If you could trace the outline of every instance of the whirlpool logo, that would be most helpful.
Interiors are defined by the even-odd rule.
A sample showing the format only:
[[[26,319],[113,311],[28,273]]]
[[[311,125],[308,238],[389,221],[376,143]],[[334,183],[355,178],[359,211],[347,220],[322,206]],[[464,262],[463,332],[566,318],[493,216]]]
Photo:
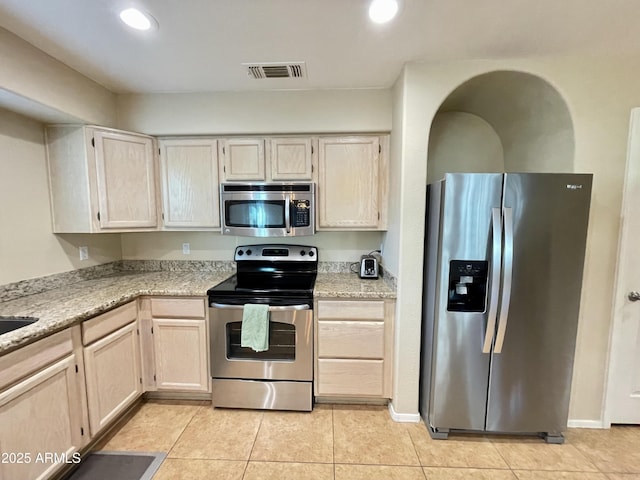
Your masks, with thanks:
[[[567,189],[574,190],[579,190],[583,188],[583,185],[581,184],[567,184],[566,187]]]

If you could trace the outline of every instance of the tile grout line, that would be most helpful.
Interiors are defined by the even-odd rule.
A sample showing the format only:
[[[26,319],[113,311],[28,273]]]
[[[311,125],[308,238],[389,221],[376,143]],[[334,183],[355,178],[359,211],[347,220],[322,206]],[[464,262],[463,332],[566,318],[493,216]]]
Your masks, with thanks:
[[[333,480],[336,480],[336,460],[335,451],[336,447],[335,442],[335,418],[334,413],[335,411],[333,403],[331,406],[331,415],[332,437],[332,454]]]
[[[206,407],[203,405],[199,405],[194,414],[191,418],[186,424],[174,442],[168,450],[166,454],[165,458],[162,463],[164,463],[165,460],[169,459],[169,456],[171,452],[184,434],[184,433],[188,427],[193,421],[194,419],[198,414],[201,409]]]
[[[520,479],[520,477],[511,465],[507,460],[500,450],[493,441],[490,437],[487,437],[488,442],[497,453],[507,466],[509,471],[510,471],[515,479],[518,480]]]
[[[251,456],[255,447],[260,430],[265,417],[265,412],[263,411],[262,410],[260,418],[260,422],[256,431],[255,437],[248,455],[243,473],[242,478],[243,479],[245,478]]]
[[[427,480],[427,476],[421,461],[417,448],[410,430],[407,426],[406,430],[411,442],[414,449],[414,452],[418,461],[418,465],[425,479],[426,480]]]

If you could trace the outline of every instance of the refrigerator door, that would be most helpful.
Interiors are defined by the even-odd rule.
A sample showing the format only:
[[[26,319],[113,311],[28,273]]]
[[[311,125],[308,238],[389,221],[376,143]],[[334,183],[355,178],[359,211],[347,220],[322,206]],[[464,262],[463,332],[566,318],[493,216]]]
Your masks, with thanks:
[[[505,331],[501,352],[492,354],[486,425],[487,431],[506,432],[545,432],[556,435],[566,429],[580,299],[591,190],[592,174],[506,174],[504,191],[503,212],[510,207],[513,220],[513,257],[511,289],[507,312],[502,312],[496,343],[500,343],[500,330]],[[505,235],[505,252],[511,239]]]
[[[490,358],[492,354],[483,352],[491,290],[497,290],[497,285],[491,285],[492,225],[495,221],[494,210],[501,207],[502,174],[447,174],[441,188],[438,239],[428,239],[426,273],[434,277],[426,282],[425,326],[423,332],[423,355],[431,356],[426,362],[423,357],[423,377],[430,374],[427,386],[423,382],[422,393],[429,396],[421,399],[421,409],[424,418],[425,408],[429,412],[425,421],[435,430],[458,429],[484,430]],[[435,295],[431,294],[432,284],[436,286]],[[489,344],[494,334],[491,330]],[[434,228],[430,226],[428,231],[433,232]],[[432,215],[428,222],[434,222]]]

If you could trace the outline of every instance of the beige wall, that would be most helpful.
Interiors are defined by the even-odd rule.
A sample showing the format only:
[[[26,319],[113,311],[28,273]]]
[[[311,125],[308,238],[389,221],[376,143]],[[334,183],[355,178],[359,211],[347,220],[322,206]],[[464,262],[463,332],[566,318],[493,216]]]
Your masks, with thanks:
[[[117,99],[119,128],[142,132],[153,135],[243,134],[360,132],[388,132],[391,128],[391,94],[389,89],[319,90],[240,92],[176,94],[120,95]]]
[[[444,173],[468,172],[482,173],[501,172],[506,171],[504,154],[500,138],[494,129],[482,118],[476,115],[464,112],[455,111],[453,112],[441,112],[436,115],[430,129],[429,136],[429,160],[427,170],[427,183],[432,183],[444,178]]]
[[[397,338],[403,349],[397,356],[394,402],[397,409],[408,413],[417,412],[418,357],[414,353],[419,342],[420,322],[420,305],[413,300],[421,296],[422,252],[424,225],[414,219],[424,217],[424,202],[430,125],[441,104],[455,88],[476,75],[496,70],[518,70],[540,76],[552,84],[566,100],[572,118],[575,135],[575,171],[594,172],[594,183],[574,374],[570,418],[575,425],[598,426],[601,421],[608,352],[612,296],[618,239],[619,218],[630,109],[640,103],[640,87],[629,79],[639,78],[640,72],[622,59],[528,59],[493,61],[474,61],[409,64],[395,87],[394,99],[401,99],[403,107],[394,117],[394,127],[392,151],[401,158],[399,189],[400,200],[392,213],[398,215],[397,232],[385,239],[385,249],[388,257],[399,262],[391,268],[400,274],[398,293],[399,311]]]
[[[0,28],[0,101],[0,105],[13,106],[19,111],[25,111],[31,116],[48,121],[57,120],[68,122],[73,120],[107,126],[115,126],[115,94],[41,51],[5,29]]]
[[[51,219],[49,203],[45,154],[43,124],[0,108],[0,206],[0,285],[108,262],[121,258],[119,235],[55,235],[51,233]],[[89,246],[90,259],[86,261],[79,261],[78,246]]]
[[[233,236],[226,236],[213,232],[153,232],[151,233],[130,233],[122,234],[122,255],[124,260],[219,260],[228,261],[232,260],[235,247],[239,245],[248,245],[262,243],[288,243],[298,245],[312,245],[319,248],[319,261],[348,262],[358,262],[361,256],[381,247],[383,232],[321,232],[311,237],[279,238],[257,238]],[[190,254],[182,254],[182,243],[189,243]]]

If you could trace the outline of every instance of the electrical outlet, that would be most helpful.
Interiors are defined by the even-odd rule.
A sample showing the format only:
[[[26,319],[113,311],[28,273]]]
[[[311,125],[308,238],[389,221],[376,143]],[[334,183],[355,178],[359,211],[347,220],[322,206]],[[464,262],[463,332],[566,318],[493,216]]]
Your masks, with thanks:
[[[82,246],[80,247],[79,248],[79,257],[81,261],[88,260],[89,257],[88,252],[88,247],[86,246]]]
[[[185,255],[189,255],[190,253],[190,244],[188,243],[183,243],[182,246],[182,253]]]

